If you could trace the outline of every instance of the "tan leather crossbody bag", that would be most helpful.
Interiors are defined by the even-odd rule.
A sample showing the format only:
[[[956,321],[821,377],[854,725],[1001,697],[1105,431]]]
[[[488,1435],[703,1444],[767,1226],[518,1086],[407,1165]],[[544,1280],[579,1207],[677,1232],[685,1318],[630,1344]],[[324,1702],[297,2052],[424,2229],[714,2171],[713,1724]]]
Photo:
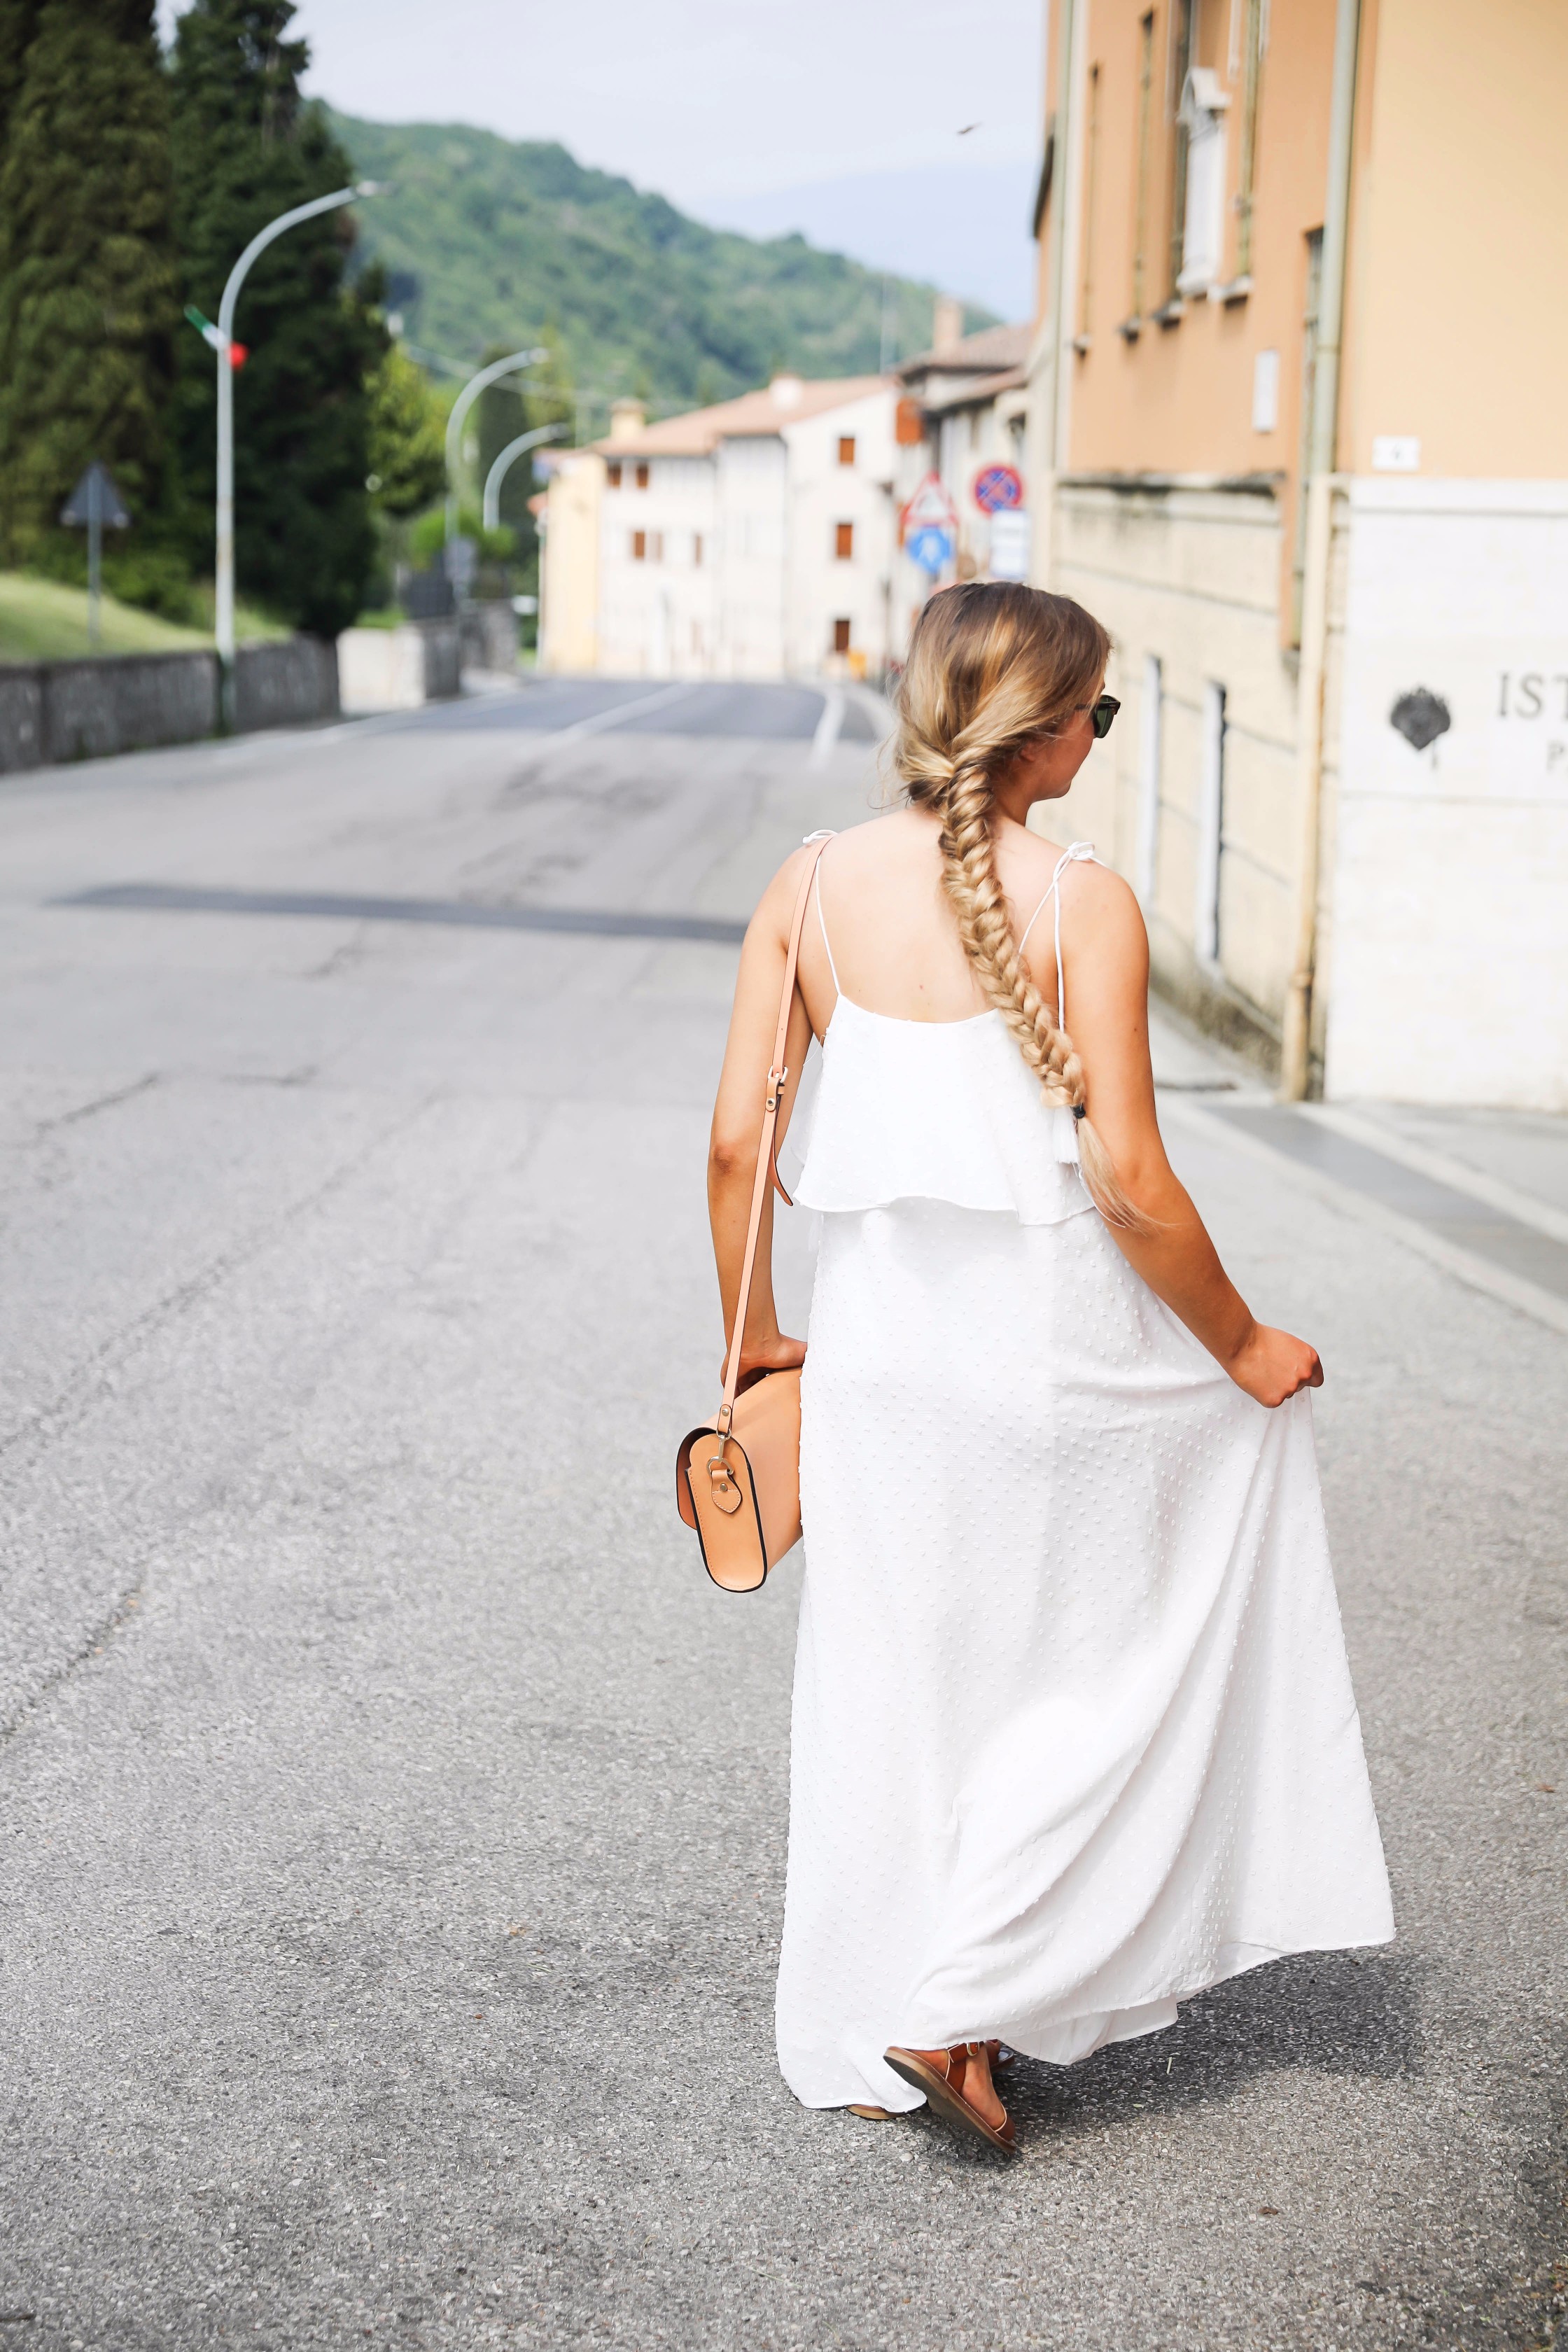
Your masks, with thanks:
[[[778,1116],[789,1074],[784,1061],[803,927],[816,866],[829,836],[814,839],[794,909],[775,1040],[770,1070],[741,1282],[719,1412],[683,1437],[678,1451],[676,1482],[679,1516],[698,1535],[708,1574],[727,1591],[751,1591],[761,1588],[771,1567],[796,1542],[802,1532],[799,1490],[800,1371],[794,1370],[748,1375],[743,1385],[738,1378],[741,1352],[763,1215],[770,1184],[791,1204],[776,1169]]]

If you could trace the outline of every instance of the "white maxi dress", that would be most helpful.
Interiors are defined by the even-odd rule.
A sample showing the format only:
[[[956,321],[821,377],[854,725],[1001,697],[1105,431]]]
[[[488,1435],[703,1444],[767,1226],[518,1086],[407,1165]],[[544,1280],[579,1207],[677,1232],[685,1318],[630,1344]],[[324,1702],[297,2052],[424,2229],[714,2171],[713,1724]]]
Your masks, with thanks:
[[[802,1411],[801,1485],[806,1563],[794,1687],[789,1855],[776,2019],[781,2071],[805,2105],[920,2105],[882,2053],[998,2036],[1026,2055],[1060,2064],[1173,2022],[1181,1999],[1290,1951],[1376,1945],[1393,1935],[1391,1902],[1328,1554],[1307,1392],[1271,1412],[1247,1397],[1124,1260],[1082,1185],[1071,1112],[1048,1110],[999,1014],[926,1024],[874,1014],[839,993],[825,1041],[820,1085],[796,1200],[821,1215]]]

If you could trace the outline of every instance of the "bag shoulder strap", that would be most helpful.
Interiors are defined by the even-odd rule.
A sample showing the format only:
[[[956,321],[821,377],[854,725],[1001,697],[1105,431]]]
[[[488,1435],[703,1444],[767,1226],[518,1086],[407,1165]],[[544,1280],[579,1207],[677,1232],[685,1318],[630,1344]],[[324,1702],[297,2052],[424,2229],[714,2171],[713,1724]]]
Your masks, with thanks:
[[[803,870],[791,921],[781,1002],[770,1068],[744,1255],[717,1427],[720,1436],[728,1434],[736,1395],[744,1329],[763,1209],[772,1182],[787,1204],[792,1201],[776,1172],[777,1119],[789,1072],[784,1060],[796,979],[800,943],[813,879],[820,858],[833,835],[822,833],[806,837],[810,853]]]

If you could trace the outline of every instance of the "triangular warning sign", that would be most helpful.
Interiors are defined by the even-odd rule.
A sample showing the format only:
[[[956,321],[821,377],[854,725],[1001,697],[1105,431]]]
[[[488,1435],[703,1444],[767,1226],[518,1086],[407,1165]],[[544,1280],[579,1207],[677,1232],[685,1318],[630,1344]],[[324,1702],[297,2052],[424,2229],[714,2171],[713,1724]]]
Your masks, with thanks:
[[[938,474],[929,470],[901,511],[900,525],[905,535],[923,526],[950,530],[955,529],[958,518],[954,503]]]

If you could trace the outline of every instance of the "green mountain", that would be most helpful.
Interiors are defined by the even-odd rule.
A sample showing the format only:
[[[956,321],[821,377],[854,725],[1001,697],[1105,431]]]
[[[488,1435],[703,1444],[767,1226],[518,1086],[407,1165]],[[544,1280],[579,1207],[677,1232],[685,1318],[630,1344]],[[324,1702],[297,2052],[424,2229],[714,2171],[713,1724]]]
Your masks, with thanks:
[[[332,129],[363,175],[391,184],[394,192],[357,207],[359,263],[380,262],[388,275],[387,307],[402,313],[406,339],[424,349],[476,363],[486,352],[547,340],[559,345],[566,373],[593,404],[584,427],[602,431],[608,399],[633,393],[665,412],[736,395],[782,367],[816,377],[875,372],[880,360],[885,284],[894,352],[906,355],[930,345],[933,289],[882,275],[795,236],[763,241],[704,226],[622,178],[582,166],[558,143],[516,142],[466,126],[378,124],[333,114]],[[989,314],[973,311],[969,325],[991,324]]]

